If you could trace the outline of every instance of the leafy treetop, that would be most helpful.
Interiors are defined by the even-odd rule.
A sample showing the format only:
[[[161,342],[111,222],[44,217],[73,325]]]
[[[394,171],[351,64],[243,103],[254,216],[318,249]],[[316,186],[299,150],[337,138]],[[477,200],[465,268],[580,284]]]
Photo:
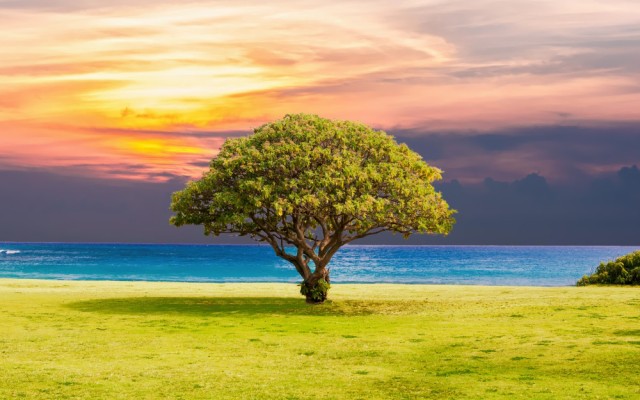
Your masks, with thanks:
[[[184,190],[174,193],[171,208],[175,213],[170,222],[177,226],[188,224],[203,225],[205,234],[236,233],[269,243],[277,255],[291,262],[306,281],[312,276],[310,265],[315,265],[315,275],[325,273],[324,268],[340,247],[357,239],[385,231],[397,232],[408,238],[413,233],[447,234],[454,224],[453,211],[430,183],[441,178],[441,171],[425,163],[420,156],[382,131],[376,131],[360,123],[325,119],[314,115],[286,115],[283,119],[258,127],[251,136],[227,140],[210,164],[210,170],[199,180],[189,183]]]

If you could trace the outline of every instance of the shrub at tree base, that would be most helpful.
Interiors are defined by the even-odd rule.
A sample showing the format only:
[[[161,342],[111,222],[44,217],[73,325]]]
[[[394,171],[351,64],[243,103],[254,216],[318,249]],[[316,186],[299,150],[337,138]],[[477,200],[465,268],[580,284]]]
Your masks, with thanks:
[[[591,284],[605,284],[628,285],[640,285],[640,250],[635,252],[622,256],[612,261],[605,263],[600,263],[595,272],[591,275],[584,275],[577,283],[578,286],[585,286]]]
[[[330,286],[330,283],[324,279],[321,279],[317,281],[315,286],[311,287],[305,282],[300,284],[301,288],[300,293],[304,296],[308,298],[312,299],[313,302],[318,303],[324,302],[326,300]]]

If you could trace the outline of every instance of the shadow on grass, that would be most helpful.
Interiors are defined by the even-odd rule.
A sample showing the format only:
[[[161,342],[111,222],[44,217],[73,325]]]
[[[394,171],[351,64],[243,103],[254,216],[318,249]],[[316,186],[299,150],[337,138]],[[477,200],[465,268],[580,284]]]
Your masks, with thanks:
[[[234,314],[245,315],[269,314],[292,315],[317,315],[338,316],[367,315],[377,313],[375,304],[358,301],[347,301],[338,303],[330,302],[319,305],[307,305],[303,299],[268,297],[130,297],[126,298],[99,299],[84,301],[67,304],[67,307],[78,311],[108,314],[177,314],[197,317]]]

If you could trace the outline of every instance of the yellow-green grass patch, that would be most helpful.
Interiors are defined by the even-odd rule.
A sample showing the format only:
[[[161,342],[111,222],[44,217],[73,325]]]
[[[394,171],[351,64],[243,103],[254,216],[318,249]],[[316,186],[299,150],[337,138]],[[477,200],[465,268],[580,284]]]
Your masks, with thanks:
[[[514,399],[640,398],[640,288],[620,287],[566,287],[560,288],[402,285],[332,285],[329,304],[307,306],[294,284],[230,284],[50,281],[0,279],[0,398],[188,399]]]

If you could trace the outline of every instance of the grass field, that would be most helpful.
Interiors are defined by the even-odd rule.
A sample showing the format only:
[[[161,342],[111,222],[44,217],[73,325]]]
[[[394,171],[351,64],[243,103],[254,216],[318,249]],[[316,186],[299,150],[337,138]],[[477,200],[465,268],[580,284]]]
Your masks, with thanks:
[[[332,285],[330,304],[307,306],[294,284],[225,284],[45,281],[0,279],[0,398],[169,399],[531,399],[584,399],[609,398],[640,399],[640,288],[618,287],[552,288],[397,285]]]

